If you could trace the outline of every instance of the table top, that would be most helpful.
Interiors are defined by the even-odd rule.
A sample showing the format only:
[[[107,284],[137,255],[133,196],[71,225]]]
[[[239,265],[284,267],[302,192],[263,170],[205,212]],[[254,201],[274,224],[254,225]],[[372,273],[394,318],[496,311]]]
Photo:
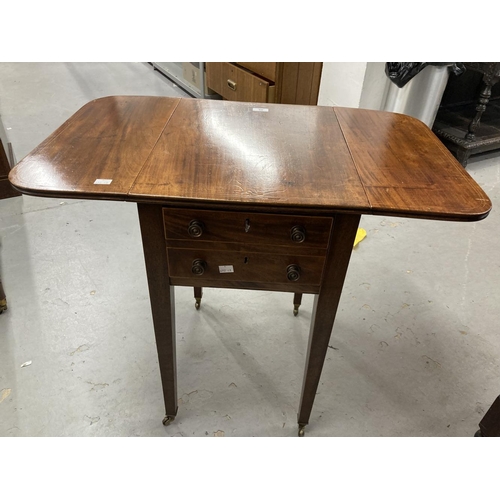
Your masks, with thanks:
[[[415,118],[400,114],[351,108],[252,103],[148,96],[113,96],[94,100],[85,105],[11,170],[9,181],[24,194],[55,197],[105,199],[145,202],[207,203],[219,206],[272,207],[331,210],[340,212],[465,221],[479,220],[487,216],[492,206],[489,198],[428,127]]]

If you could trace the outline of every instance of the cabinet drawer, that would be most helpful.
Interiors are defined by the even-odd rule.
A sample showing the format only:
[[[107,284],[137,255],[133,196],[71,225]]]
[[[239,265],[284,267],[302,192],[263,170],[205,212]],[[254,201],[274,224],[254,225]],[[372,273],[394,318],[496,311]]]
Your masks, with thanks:
[[[194,287],[197,279],[216,281],[220,280],[227,281],[257,282],[306,285],[320,285],[325,257],[314,257],[244,252],[228,252],[215,250],[168,248],[169,276],[173,278],[190,278]]]
[[[188,240],[194,243],[198,242],[241,243],[255,245],[273,245],[291,248],[305,247],[327,249],[333,218],[329,217],[315,217],[253,213],[163,208],[165,235],[167,240]]]
[[[237,64],[265,78],[274,82],[276,81],[277,69],[277,62],[237,62]]]
[[[219,63],[206,63],[207,86],[228,100],[250,102],[260,102],[262,103],[274,101],[274,85],[263,79],[230,63],[224,62]]]

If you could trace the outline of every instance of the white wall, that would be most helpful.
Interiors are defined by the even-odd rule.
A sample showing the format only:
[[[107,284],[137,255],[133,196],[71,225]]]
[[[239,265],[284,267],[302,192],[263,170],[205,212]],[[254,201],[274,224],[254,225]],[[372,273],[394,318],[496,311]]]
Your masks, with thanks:
[[[388,90],[391,83],[385,73],[385,62],[369,62],[367,65],[359,107],[366,109],[383,110]]]
[[[389,81],[385,74],[385,63],[371,62],[360,62],[346,63],[324,62],[323,67],[318,99],[318,105],[328,106],[359,107],[370,109],[382,109],[384,103]]]
[[[360,100],[367,62],[346,63],[324,62],[323,66],[318,99],[318,105],[331,106],[359,107]]]

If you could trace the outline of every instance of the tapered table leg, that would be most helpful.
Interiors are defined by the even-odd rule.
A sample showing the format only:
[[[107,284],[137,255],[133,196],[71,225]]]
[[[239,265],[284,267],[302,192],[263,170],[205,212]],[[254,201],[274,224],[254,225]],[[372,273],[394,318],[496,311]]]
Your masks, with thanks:
[[[138,203],[138,209],[149,290],[153,321],[158,355],[166,414],[163,420],[164,426],[173,421],[177,413],[176,349],[175,334],[175,318],[174,287],[170,285],[169,280],[168,265],[163,225],[163,217],[161,205]]]
[[[298,417],[299,431],[299,436],[304,435],[304,426],[308,424],[323,366],[346,274],[360,218],[359,215],[344,214],[335,216],[334,225],[330,239],[329,248],[319,294],[315,296],[313,308],[303,385]]]

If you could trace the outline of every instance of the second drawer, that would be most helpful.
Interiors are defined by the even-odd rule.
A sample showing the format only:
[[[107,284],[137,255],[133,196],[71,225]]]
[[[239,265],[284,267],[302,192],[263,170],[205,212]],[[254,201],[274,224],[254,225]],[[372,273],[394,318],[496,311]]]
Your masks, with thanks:
[[[191,249],[167,248],[170,277],[181,278],[192,278],[194,286],[197,278],[213,280],[221,280],[268,283],[282,283],[310,285],[320,285],[325,257],[300,256],[259,253],[231,252]]]

